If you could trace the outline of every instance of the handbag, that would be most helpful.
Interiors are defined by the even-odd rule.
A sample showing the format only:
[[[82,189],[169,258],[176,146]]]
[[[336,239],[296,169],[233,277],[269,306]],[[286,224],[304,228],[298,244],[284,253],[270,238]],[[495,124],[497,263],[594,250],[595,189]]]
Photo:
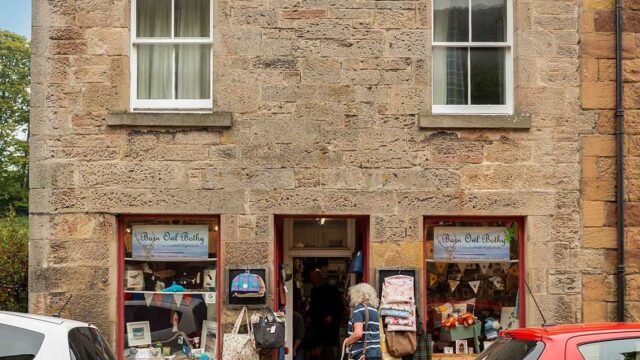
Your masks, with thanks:
[[[252,326],[249,320],[246,307],[243,307],[235,323],[231,333],[224,334],[223,340],[222,359],[225,360],[259,360],[259,355],[256,348],[255,349]],[[243,317],[245,317],[247,325],[248,334],[238,334]]]
[[[386,343],[386,331],[384,331],[384,326],[383,328],[382,323],[379,328],[380,330],[380,342],[381,348],[382,360],[397,360],[401,359],[400,357],[396,357],[391,355],[388,350]]]
[[[416,331],[390,331],[385,333],[386,343],[389,354],[396,357],[399,357],[415,353],[417,346]]]
[[[264,349],[274,349],[279,348],[285,345],[285,321],[278,318],[274,312],[268,307],[264,307],[262,312],[259,316],[257,323],[253,326],[256,348],[261,350]]]

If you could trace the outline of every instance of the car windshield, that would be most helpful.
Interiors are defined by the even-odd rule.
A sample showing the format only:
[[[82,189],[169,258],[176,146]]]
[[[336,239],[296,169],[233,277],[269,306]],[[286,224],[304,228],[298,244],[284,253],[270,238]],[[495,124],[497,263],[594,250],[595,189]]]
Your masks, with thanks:
[[[43,342],[45,336],[41,333],[4,324],[0,324],[0,360],[30,360],[35,358],[39,351]]]
[[[544,342],[539,341],[516,339],[505,337],[501,337],[487,349],[476,358],[478,360],[535,360],[539,358],[544,348]]]

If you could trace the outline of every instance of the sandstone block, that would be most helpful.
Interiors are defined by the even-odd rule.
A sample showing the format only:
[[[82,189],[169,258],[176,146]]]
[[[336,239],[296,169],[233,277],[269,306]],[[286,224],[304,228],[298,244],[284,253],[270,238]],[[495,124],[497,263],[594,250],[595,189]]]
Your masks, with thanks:
[[[327,18],[327,9],[290,9],[281,11],[281,16],[286,19],[300,19],[321,18]]]
[[[129,43],[129,31],[125,28],[91,28],[87,30],[87,38],[88,54],[107,55],[128,55]]]
[[[584,8],[587,9],[593,10],[612,9],[614,6],[614,1],[610,0],[585,0],[584,4]]]
[[[613,109],[615,106],[615,82],[583,82],[582,101],[582,106],[586,109]]]
[[[585,275],[583,278],[583,296],[586,301],[615,301],[616,292],[615,287],[615,282],[613,276],[603,275]]]
[[[612,157],[616,155],[616,141],[615,136],[607,135],[592,135],[583,137],[583,141],[582,146],[584,156],[608,156]]]
[[[591,201],[584,201],[583,206],[583,211],[584,227],[599,227],[604,225],[605,221],[605,205],[603,202]]]
[[[588,248],[608,248],[613,249],[617,248],[617,244],[616,229],[611,227],[597,227],[593,228],[584,228],[584,246]]]
[[[301,79],[303,82],[314,83],[337,83],[340,79],[341,73],[341,62],[335,59],[315,58],[307,58],[302,60],[301,65]]]
[[[581,47],[585,56],[596,58],[615,58],[615,34],[609,33],[584,33],[581,38]],[[629,58],[635,57],[636,45],[634,36],[630,34],[624,34],[622,43],[623,51],[623,57]]]

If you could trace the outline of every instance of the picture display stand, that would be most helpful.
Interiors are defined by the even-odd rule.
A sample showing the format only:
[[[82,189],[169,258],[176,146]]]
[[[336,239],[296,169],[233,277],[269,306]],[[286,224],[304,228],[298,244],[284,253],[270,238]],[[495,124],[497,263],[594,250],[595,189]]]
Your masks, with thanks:
[[[250,265],[243,267],[228,267],[225,269],[226,289],[226,295],[227,305],[230,307],[242,307],[246,306],[249,307],[260,308],[267,305],[267,299],[269,292],[269,273],[266,266],[256,266]],[[266,289],[264,296],[258,297],[241,297],[233,296],[231,289],[233,279],[238,275],[247,272],[260,276],[264,281]]]

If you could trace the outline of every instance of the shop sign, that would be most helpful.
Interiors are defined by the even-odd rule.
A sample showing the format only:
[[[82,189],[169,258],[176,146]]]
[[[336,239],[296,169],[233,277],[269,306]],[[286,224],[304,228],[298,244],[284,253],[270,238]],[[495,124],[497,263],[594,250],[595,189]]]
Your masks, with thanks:
[[[132,242],[133,258],[173,259],[178,258],[208,258],[208,225],[132,225]]]
[[[453,261],[457,260],[474,261],[506,261],[510,260],[510,243],[512,236],[508,228],[504,227],[434,227],[434,259]]]

